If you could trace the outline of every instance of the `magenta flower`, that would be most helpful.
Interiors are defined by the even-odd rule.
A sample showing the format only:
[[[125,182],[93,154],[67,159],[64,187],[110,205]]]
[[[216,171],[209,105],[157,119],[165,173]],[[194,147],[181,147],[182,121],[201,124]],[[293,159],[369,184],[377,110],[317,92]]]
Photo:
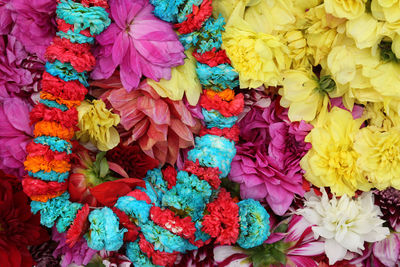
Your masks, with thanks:
[[[67,267],[69,264],[74,263],[78,265],[84,265],[88,264],[93,257],[98,251],[92,249],[87,246],[86,240],[82,238],[71,248],[66,244],[66,237],[65,239],[66,233],[60,233],[53,227],[52,240],[59,242],[57,247],[53,253],[53,257],[64,256],[60,265],[62,267]]]
[[[12,23],[11,13],[10,6],[10,0],[0,0],[0,35],[8,34],[11,29]]]
[[[310,148],[310,144],[304,142],[305,137],[312,127],[304,122],[296,123],[290,123],[286,110],[279,106],[279,99],[274,99],[271,104],[266,109],[253,104],[252,108],[238,124],[241,132],[241,140],[237,145],[237,154],[232,163],[232,170],[230,176],[231,180],[240,184],[241,198],[253,198],[259,200],[265,199],[275,214],[282,215],[287,211],[293,200],[295,194],[303,196],[304,192],[302,185],[303,177],[301,168],[299,162],[301,159]],[[257,94],[264,94],[262,91]],[[263,102],[268,102],[265,98]]]
[[[1,37],[0,39],[0,99],[7,97],[11,94],[17,94],[22,91],[33,92],[33,91],[37,92],[40,88],[40,80],[44,67],[44,62],[38,59],[36,56],[30,55],[26,52],[21,42],[20,42],[13,36],[9,35],[7,39]]]
[[[105,79],[109,78],[117,67],[120,66],[120,74],[122,82],[126,90],[130,91],[138,86],[142,75],[152,79],[158,81],[162,78],[170,80],[171,68],[183,64],[185,56],[183,47],[179,41],[177,36],[173,30],[171,24],[162,21],[155,17],[152,12],[154,8],[147,0],[111,0],[110,3],[111,16],[114,21],[107,30],[97,37],[100,46],[97,52],[97,64],[92,74],[92,79]]]
[[[21,99],[16,97],[11,97],[0,101],[0,169],[9,174],[12,174],[20,178],[26,173],[23,165],[26,155],[26,145],[31,141],[33,128],[29,126],[29,113],[32,107],[28,103]]]
[[[30,53],[35,53],[39,58],[43,60],[45,51],[48,46],[55,35],[56,30],[55,19],[55,13],[57,1],[51,0],[11,0],[10,2],[13,13],[12,12],[12,17],[15,22],[15,24],[12,30],[11,34],[15,36],[19,41],[23,43],[26,49]]]

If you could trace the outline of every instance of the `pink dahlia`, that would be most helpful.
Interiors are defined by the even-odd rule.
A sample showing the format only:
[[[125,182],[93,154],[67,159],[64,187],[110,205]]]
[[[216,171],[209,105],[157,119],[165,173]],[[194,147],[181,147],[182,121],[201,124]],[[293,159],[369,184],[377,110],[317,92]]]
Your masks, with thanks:
[[[55,14],[57,1],[51,0],[11,0],[10,2],[12,13],[12,17],[15,23],[13,28],[11,34],[15,36],[19,41],[23,43],[28,52],[37,54],[39,58],[44,59],[44,54],[46,49],[55,35],[56,30],[55,21]]]
[[[170,79],[171,75],[171,68],[183,64],[185,56],[183,47],[179,41],[177,36],[173,30],[172,25],[157,18],[152,14],[154,7],[146,0],[111,0],[109,3],[110,6],[111,16],[114,21],[108,28],[108,29],[96,38],[100,45],[97,51],[97,64],[92,74],[92,78],[97,79],[105,79],[110,77],[118,66],[120,67],[120,74],[122,82],[126,90],[130,91],[138,86],[142,75],[158,81],[162,78],[166,79]]]
[[[173,101],[167,98],[160,97],[152,87],[144,80],[135,91],[128,92],[120,85],[112,84],[119,89],[110,90],[103,94],[102,98],[109,102],[115,111],[119,113],[121,120],[122,129],[120,135],[124,142],[124,146],[136,141],[145,154],[153,158],[158,160],[162,165],[166,162],[173,164],[177,161],[179,149],[186,148],[194,145],[194,138],[193,133],[197,133],[200,127],[200,122],[194,118],[182,101]],[[101,83],[96,83],[99,87]]]
[[[23,162],[24,162],[26,155],[26,145],[31,141],[33,128],[29,124],[29,113],[32,107],[28,103],[21,99],[16,97],[11,97],[0,101],[0,169],[9,174],[15,175],[18,177],[22,177],[25,173]]]
[[[295,194],[302,196],[304,193],[302,186],[303,177],[301,168],[299,162],[311,146],[303,141],[305,137],[312,127],[304,122],[296,123],[290,123],[286,110],[279,106],[279,99],[272,99],[271,103],[266,109],[253,104],[252,108],[239,123],[241,135],[241,140],[237,145],[237,154],[232,163],[232,168],[230,176],[231,180],[240,184],[241,198],[252,198],[260,200],[265,199],[275,214],[282,215],[287,211],[293,200]],[[264,94],[262,91],[257,93]]]
[[[10,0],[0,0],[0,35],[7,34],[8,34],[11,28],[12,24],[11,12],[10,7]]]

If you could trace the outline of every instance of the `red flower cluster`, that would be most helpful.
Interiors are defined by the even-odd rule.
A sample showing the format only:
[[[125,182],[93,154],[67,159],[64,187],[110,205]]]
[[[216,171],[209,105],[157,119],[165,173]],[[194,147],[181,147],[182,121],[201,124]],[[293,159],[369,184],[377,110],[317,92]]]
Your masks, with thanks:
[[[226,245],[230,245],[235,243],[238,237],[239,233],[239,209],[238,205],[234,202],[230,195],[226,190],[222,188],[216,200],[208,204],[206,208],[209,213],[203,217],[202,227],[202,231],[217,239],[216,240],[216,244]]]
[[[176,185],[176,180],[177,172],[175,168],[170,165],[169,164],[166,168],[162,169],[163,179],[168,183],[167,188],[170,189]]]
[[[151,202],[151,200],[148,195],[144,192],[140,190],[136,189],[132,191],[125,196],[131,196],[135,198],[135,199],[139,201],[139,200],[146,201],[146,203],[150,204]]]
[[[89,223],[87,219],[89,214],[89,207],[86,203],[77,213],[75,218],[73,222],[67,232],[66,237],[66,243],[71,247],[73,247],[82,237],[89,227]]]
[[[178,216],[172,211],[168,209],[162,209],[154,205],[150,210],[150,217],[154,223],[163,228],[171,232],[176,235],[180,236],[186,239],[190,239],[194,242],[194,237],[196,230],[195,225],[192,221],[190,216],[183,218],[183,219]]]
[[[76,126],[78,122],[78,111],[74,108],[70,109],[64,112],[57,108],[52,108],[40,103],[34,107],[30,113],[30,123],[35,124],[41,121],[53,121],[58,123],[66,128],[72,128],[76,131],[80,129]]]
[[[57,195],[61,192],[61,194],[67,190],[67,183],[62,183],[56,182],[50,181],[52,182],[46,182],[39,179],[35,179],[28,176],[22,181],[23,189],[23,190],[33,201],[35,196],[52,194]]]
[[[186,34],[200,29],[205,21],[211,16],[212,12],[212,1],[210,0],[204,0],[200,6],[200,7],[193,5],[193,9],[192,13],[186,16],[188,18],[184,22],[177,24],[174,25],[177,29],[180,34]]]
[[[198,160],[196,160],[196,163],[188,160],[185,163],[183,170],[187,172],[191,173],[195,175],[200,179],[207,181],[214,189],[216,189],[220,186],[221,180],[220,182],[219,175],[220,173],[218,167],[210,168],[212,167],[204,167],[200,165]]]
[[[224,137],[235,142],[238,142],[239,140],[240,129],[239,128],[237,125],[235,125],[231,128],[225,128],[221,129],[216,127],[210,128],[203,127],[200,131],[198,136],[202,136],[208,134],[215,135],[219,136]]]
[[[37,143],[32,142],[27,145],[26,150],[29,155],[33,157],[38,156],[43,156],[47,161],[58,160],[62,160],[69,161],[70,157],[69,156],[66,152],[62,152],[52,151],[49,146],[42,145]]]
[[[209,65],[210,67],[214,67],[221,64],[231,64],[230,60],[227,56],[225,50],[218,50],[217,52],[215,47],[211,51],[207,51],[203,53],[198,53],[195,49],[192,54],[195,58],[195,59],[201,63]]]
[[[66,82],[61,79],[57,77],[52,76],[52,75],[45,71],[42,77],[42,90],[51,94],[56,97],[64,99],[75,100],[83,101],[86,94],[87,90],[83,85],[76,80]]]
[[[217,110],[225,117],[237,116],[238,115],[243,111],[244,102],[244,98],[243,94],[237,94],[232,101],[227,102],[220,98],[220,96],[216,94],[212,97],[204,93],[204,94],[201,95],[200,101],[200,105],[207,110]]]
[[[137,143],[126,146],[121,144],[106,153],[106,157],[109,161],[114,162],[121,166],[127,173],[131,177],[140,178],[144,178],[148,170],[158,167],[159,163],[158,161],[150,157],[143,152]]]
[[[30,267],[34,265],[33,260],[26,246],[38,245],[48,240],[48,235],[46,231],[40,227],[40,219],[39,215],[32,215],[27,197],[23,192],[20,183],[17,178],[7,175],[0,171],[0,265],[3,267]]]
[[[83,6],[88,7],[93,6],[97,6],[102,7],[106,9],[109,7],[107,0],[82,0],[81,3]]]
[[[65,32],[68,32],[68,30],[74,31],[74,26],[65,22],[65,21],[61,19],[57,19],[56,21],[58,26],[58,30]],[[85,36],[90,37],[94,37],[90,34],[90,30],[88,29],[86,29],[79,32],[79,33]]]
[[[112,211],[118,216],[120,224],[129,231],[124,234],[124,241],[127,242],[134,242],[137,238],[138,237],[140,228],[133,223],[128,215],[124,212],[114,207],[111,207]]]
[[[147,255],[147,257],[151,258],[153,264],[161,266],[173,266],[173,265],[176,260],[177,256],[179,253],[178,252],[170,253],[154,250],[154,246],[146,240],[142,234],[140,234],[140,238],[139,245],[141,251]]]
[[[45,55],[46,59],[51,62],[54,62],[56,59],[63,63],[67,62],[71,64],[74,69],[78,72],[88,71],[92,70],[95,64],[95,59],[90,50],[91,46],[87,43],[82,44],[76,43],[71,43],[70,39],[54,37],[52,44],[47,48]]]

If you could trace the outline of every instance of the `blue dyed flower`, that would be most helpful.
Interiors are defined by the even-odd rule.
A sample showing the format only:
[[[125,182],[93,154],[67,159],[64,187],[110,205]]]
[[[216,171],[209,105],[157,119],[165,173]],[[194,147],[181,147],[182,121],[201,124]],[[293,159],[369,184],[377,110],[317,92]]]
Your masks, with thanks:
[[[122,196],[124,197],[120,197],[115,205],[115,207],[119,209],[127,214],[132,217],[139,220],[137,221],[140,223],[147,223],[149,219],[150,210],[152,206],[152,205],[147,203],[146,201],[140,200],[136,200],[134,197],[130,196]]]
[[[57,219],[61,216],[61,214],[66,206],[68,207],[70,203],[69,198],[69,194],[66,192],[58,197],[50,199],[49,200],[45,202],[33,201],[31,203],[31,210],[33,214],[40,212],[40,218],[41,224],[49,228],[51,228],[54,224]]]
[[[206,124],[207,128],[211,128],[216,127],[220,129],[227,128],[231,128],[236,122],[238,118],[237,116],[225,117],[219,112],[216,110],[211,110],[209,111],[203,108],[202,109],[202,113],[204,117],[204,120]]]
[[[61,139],[57,137],[47,136],[39,136],[34,139],[33,142],[44,145],[49,146],[52,151],[62,152],[66,152],[67,154],[71,154],[72,152],[72,144],[69,142],[65,140]]]
[[[63,206],[60,212],[60,217],[57,222],[56,226],[59,233],[64,233],[67,229],[73,222],[79,209],[82,208],[83,205],[79,203],[73,203],[69,201],[68,201],[66,205]]]
[[[138,243],[138,239],[134,242],[129,242],[127,245],[126,250],[126,254],[135,267],[154,267],[157,266],[153,264],[150,260],[141,250]]]
[[[154,7],[154,12],[153,10],[154,15],[163,20],[169,22],[176,23],[177,21],[177,17],[180,7],[185,0],[150,0],[150,2]]]
[[[238,203],[239,208],[240,226],[240,233],[237,242],[241,247],[246,249],[258,246],[262,244],[268,237],[270,233],[269,230],[269,215],[259,202],[252,199],[246,199]]]
[[[110,208],[104,206],[104,208],[92,211],[89,215],[90,228],[88,233],[85,236],[89,247],[96,250],[100,250],[105,249],[109,251],[115,251],[120,249],[124,243],[123,240],[124,233],[128,231],[126,228],[119,229],[119,219],[113,212]]]
[[[214,89],[216,91],[221,91],[227,88],[234,88],[239,86],[238,74],[233,67],[228,64],[221,64],[215,67],[211,67],[206,64],[204,64],[197,62],[196,71],[201,84],[205,87]]]
[[[87,73],[86,71],[78,73],[72,66],[70,63],[63,63],[57,60],[56,59],[53,63],[47,62],[46,63],[45,68],[46,66],[46,71],[53,76],[56,76],[60,78],[65,81],[70,81],[77,80],[81,83],[86,87],[90,86],[89,85],[87,81]]]
[[[55,34],[61,38],[65,38],[68,39],[73,43],[78,43],[82,44],[85,43],[94,44],[94,38],[92,37],[88,37],[79,33],[73,32],[72,30],[68,30],[67,32],[60,31]]]

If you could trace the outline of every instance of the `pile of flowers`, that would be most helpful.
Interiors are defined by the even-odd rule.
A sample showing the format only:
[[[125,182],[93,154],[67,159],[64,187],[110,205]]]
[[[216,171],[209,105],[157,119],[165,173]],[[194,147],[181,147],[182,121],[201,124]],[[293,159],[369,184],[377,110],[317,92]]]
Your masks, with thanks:
[[[364,0],[62,0],[53,1],[0,0],[0,226],[0,261],[6,266],[331,266],[398,266],[400,258],[400,89],[400,1]]]

